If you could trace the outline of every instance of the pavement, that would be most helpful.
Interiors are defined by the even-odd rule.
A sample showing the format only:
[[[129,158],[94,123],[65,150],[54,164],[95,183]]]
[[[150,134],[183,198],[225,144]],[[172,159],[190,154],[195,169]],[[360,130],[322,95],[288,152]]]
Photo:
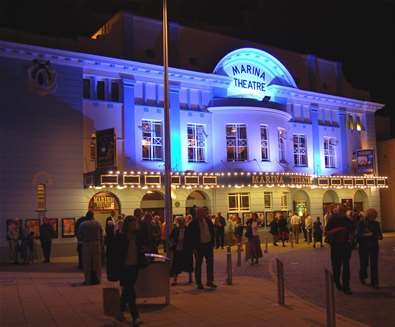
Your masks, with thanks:
[[[180,285],[171,287],[171,305],[165,306],[163,298],[138,299],[141,315],[145,326],[186,326],[190,327],[207,326],[289,326],[326,326],[325,310],[322,306],[322,299],[326,298],[323,288],[315,284],[315,279],[321,280],[321,264],[318,257],[327,260],[326,249],[312,249],[303,244],[291,249],[288,243],[287,248],[269,246],[269,254],[265,254],[263,260],[257,265],[252,266],[243,261],[241,267],[236,267],[236,252],[233,253],[233,285],[226,285],[226,253],[223,249],[215,252],[215,280],[218,286],[218,290],[197,290],[186,284],[187,275],[180,275]],[[102,300],[102,287],[115,287],[118,284],[105,281],[104,275],[102,285],[92,286],[81,286],[82,273],[76,269],[75,258],[58,258],[52,264],[10,265],[0,266],[0,327],[43,326],[127,326],[127,323],[122,323],[103,315]],[[286,281],[286,291],[285,306],[277,305],[277,290],[273,273],[273,261],[277,256],[284,262]],[[363,319],[358,318],[359,322],[346,317],[354,317],[355,313],[346,310],[342,312],[338,310],[337,326],[374,326],[374,324],[362,324]],[[353,303],[355,298],[364,303],[365,297],[370,299],[368,305],[374,305],[378,296],[364,295],[348,297],[342,294],[338,294],[335,301],[344,296],[344,301]],[[375,306],[384,314],[391,315],[393,308]],[[311,286],[306,289],[297,287],[300,283]],[[395,326],[384,323],[379,326]],[[318,267],[316,272],[312,267]]]

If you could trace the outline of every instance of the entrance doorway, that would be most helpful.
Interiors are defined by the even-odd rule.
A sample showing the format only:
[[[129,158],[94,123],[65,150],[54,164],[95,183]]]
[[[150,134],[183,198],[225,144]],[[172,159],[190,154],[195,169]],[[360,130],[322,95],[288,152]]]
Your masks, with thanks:
[[[110,216],[112,211],[116,212],[115,213],[115,217],[118,217],[120,215],[121,211],[120,201],[116,195],[110,192],[97,192],[91,199],[89,203],[89,210],[93,210],[95,219],[100,222],[102,226],[106,226],[105,225],[106,218]]]
[[[368,197],[366,193],[362,190],[357,190],[355,194],[354,195],[354,209],[358,211],[362,211],[367,209],[368,207]]]
[[[303,190],[299,190],[294,193],[293,198],[293,209],[299,217],[307,215],[310,211],[310,202],[308,194],[304,191]]]
[[[339,198],[336,192],[332,190],[327,190],[329,191],[326,191],[323,197],[323,215],[324,215],[332,209],[335,205],[339,203]]]
[[[199,207],[203,207],[208,209],[209,205],[209,200],[207,194],[202,191],[198,190],[195,190],[188,195],[186,202],[186,206],[185,210],[186,214],[190,214],[191,210],[194,205],[199,208]]]
[[[140,208],[142,209],[144,213],[147,212],[151,213],[153,215],[159,215],[163,220],[164,214],[164,209],[165,205],[164,200],[164,195],[162,192],[150,190],[146,192],[141,201]]]

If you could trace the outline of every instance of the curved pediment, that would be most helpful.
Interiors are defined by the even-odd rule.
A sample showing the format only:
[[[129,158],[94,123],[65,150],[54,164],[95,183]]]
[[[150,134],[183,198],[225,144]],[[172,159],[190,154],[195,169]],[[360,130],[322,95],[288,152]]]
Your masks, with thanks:
[[[278,85],[297,88],[296,84],[292,76],[281,62],[270,54],[262,50],[251,48],[242,48],[233,51],[224,56],[215,67],[214,72],[216,74],[228,76],[232,79],[228,88],[228,97],[251,98],[261,100],[267,95],[266,88],[270,85]]]

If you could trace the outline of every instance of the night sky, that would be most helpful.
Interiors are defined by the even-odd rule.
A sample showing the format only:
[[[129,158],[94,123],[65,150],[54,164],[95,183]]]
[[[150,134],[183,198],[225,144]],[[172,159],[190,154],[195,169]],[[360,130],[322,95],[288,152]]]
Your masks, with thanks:
[[[324,58],[342,61],[344,72],[348,79],[355,87],[370,90],[373,100],[387,104],[384,111],[390,114],[395,128],[395,84],[393,80],[395,69],[395,0],[313,0],[309,1],[287,0],[169,0],[169,19],[185,25],[211,30],[303,53],[311,53]],[[120,10],[130,10],[140,15],[161,18],[161,0],[0,0],[0,26],[42,34],[64,37],[89,36],[114,13]]]

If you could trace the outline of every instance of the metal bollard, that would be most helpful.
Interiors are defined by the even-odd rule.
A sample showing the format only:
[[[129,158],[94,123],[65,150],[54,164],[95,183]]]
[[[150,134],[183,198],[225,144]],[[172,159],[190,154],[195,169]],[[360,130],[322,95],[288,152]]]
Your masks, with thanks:
[[[232,285],[232,264],[231,247],[229,246],[227,246],[227,277],[226,281],[227,285]]]
[[[285,296],[284,277],[284,270],[283,263],[277,258],[276,257],[277,274],[277,278],[278,298],[278,304],[281,305],[285,305]]]
[[[335,304],[334,285],[334,281],[332,273],[326,269],[325,270],[325,275],[326,297],[326,314],[327,322],[326,326],[329,327],[335,327],[336,325],[336,315]]]
[[[240,267],[241,265],[241,244],[239,243],[237,247],[237,266]]]

